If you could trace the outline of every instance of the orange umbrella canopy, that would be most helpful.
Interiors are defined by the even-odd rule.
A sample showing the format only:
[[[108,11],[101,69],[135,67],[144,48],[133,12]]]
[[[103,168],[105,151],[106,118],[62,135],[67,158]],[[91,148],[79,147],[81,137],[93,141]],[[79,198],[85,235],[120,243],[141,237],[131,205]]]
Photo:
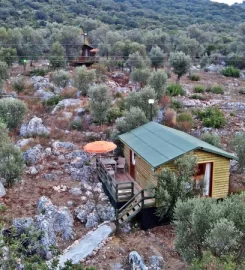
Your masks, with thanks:
[[[106,141],[94,141],[96,142],[92,142],[85,145],[84,148],[85,151],[91,153],[104,153],[112,151],[117,147],[114,143]]]

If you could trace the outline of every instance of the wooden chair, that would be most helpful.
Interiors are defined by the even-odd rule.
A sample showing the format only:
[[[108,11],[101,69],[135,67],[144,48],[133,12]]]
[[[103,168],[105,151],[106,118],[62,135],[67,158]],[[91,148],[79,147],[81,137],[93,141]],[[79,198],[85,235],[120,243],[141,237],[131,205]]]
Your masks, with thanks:
[[[117,164],[117,169],[122,169],[124,173],[126,172],[125,169],[126,162],[125,158],[121,157],[118,157]]]
[[[107,171],[107,173],[115,179],[115,172],[112,166],[110,165],[105,165],[105,167]]]

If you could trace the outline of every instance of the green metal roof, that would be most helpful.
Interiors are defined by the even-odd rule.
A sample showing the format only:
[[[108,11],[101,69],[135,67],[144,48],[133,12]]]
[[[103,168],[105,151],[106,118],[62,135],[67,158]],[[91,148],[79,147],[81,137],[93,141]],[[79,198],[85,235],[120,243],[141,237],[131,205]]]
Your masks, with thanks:
[[[180,156],[193,150],[199,149],[208,152],[212,153],[226,157],[230,159],[237,159],[234,155],[194,137],[184,132],[159,124],[152,122],[146,124],[130,131],[119,136],[119,138],[123,143],[127,145],[136,153],[140,156],[148,163],[153,167],[158,167],[163,164],[175,159]]]

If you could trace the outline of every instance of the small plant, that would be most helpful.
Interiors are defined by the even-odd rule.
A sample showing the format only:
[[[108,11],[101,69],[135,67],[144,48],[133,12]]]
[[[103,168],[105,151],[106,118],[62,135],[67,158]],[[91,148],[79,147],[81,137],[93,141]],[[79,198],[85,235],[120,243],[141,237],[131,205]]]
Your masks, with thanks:
[[[75,119],[71,122],[70,126],[70,130],[71,129],[82,131],[83,130],[82,119]]]
[[[168,108],[165,113],[164,124],[167,126],[171,127],[175,127],[176,125],[176,115],[177,115],[175,110],[173,109]]]
[[[65,99],[70,98],[76,98],[77,96],[77,90],[75,88],[71,87],[66,87],[68,88],[64,88],[63,91],[60,92],[60,96]]]
[[[51,107],[56,105],[63,99],[59,96],[58,95],[54,96],[45,101],[44,100],[44,105],[48,107]]]
[[[193,99],[206,100],[206,98],[204,96],[196,94],[194,94],[189,97]]]
[[[12,83],[12,87],[14,91],[16,91],[18,93],[23,92],[23,91],[25,88],[25,78],[23,77],[17,77]]]
[[[224,94],[224,90],[222,86],[216,85],[212,86],[207,86],[206,91],[206,92],[210,92],[216,94]]]
[[[234,67],[235,66],[229,66],[225,68],[220,72],[225,76],[228,77],[232,77],[239,78],[240,76],[240,71],[239,69]]]
[[[219,136],[217,134],[213,133],[204,133],[201,137],[202,140],[208,143],[217,147],[221,148],[221,140]]]
[[[115,94],[115,98],[122,98],[123,96],[121,92],[118,92]]]
[[[185,93],[185,92],[181,85],[177,84],[170,84],[169,86],[168,84],[166,91],[168,95],[172,96],[176,96],[181,95],[182,97]]]
[[[224,126],[226,122],[225,119],[223,112],[216,107],[210,107],[202,111],[200,110],[199,109],[196,113],[199,119],[202,120],[204,126],[206,127],[219,128]]]
[[[177,116],[177,127],[182,130],[185,131],[189,131],[192,127],[193,123],[193,119],[191,114],[187,113],[182,113]]]
[[[176,100],[172,100],[171,104],[171,108],[174,109],[180,109],[184,107],[183,103],[180,101]]]
[[[204,91],[204,87],[200,85],[197,85],[195,86],[193,91],[195,92],[193,93],[203,93]]]
[[[231,112],[230,115],[231,117],[235,117],[236,115],[236,113],[235,112]]]
[[[30,75],[33,76],[45,76],[48,72],[48,70],[42,69],[37,69],[30,71]]]
[[[200,79],[200,75],[196,74],[191,74],[189,77],[190,80],[193,81],[200,81],[201,77]]]
[[[108,112],[107,111],[106,122],[109,123],[113,123],[115,122],[117,118],[122,117],[122,110],[121,112],[119,108],[110,108]]]
[[[240,89],[239,92],[239,94],[245,95],[245,89]]]

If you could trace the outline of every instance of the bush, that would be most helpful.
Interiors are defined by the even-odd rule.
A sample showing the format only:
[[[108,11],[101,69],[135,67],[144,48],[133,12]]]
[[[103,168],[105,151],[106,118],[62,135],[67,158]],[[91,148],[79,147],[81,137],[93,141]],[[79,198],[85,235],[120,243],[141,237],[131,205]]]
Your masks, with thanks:
[[[106,80],[107,67],[104,64],[100,63],[96,63],[92,65],[91,68],[96,70],[96,74],[97,82],[100,83],[105,82]]]
[[[60,97],[64,99],[75,98],[77,97],[77,92],[76,88],[70,87],[68,87],[64,89],[60,92]]]
[[[239,170],[241,173],[244,172],[245,168],[245,133],[240,133],[236,135],[232,143],[233,143],[237,157],[238,157],[238,164]]]
[[[165,113],[164,122],[165,125],[171,127],[175,127],[176,125],[176,116],[177,114],[175,110],[170,108],[167,108]]]
[[[228,77],[232,77],[239,78],[240,76],[240,70],[236,68],[233,66],[229,66],[225,68],[220,72],[225,76]]]
[[[181,95],[182,97],[185,93],[185,92],[181,85],[177,84],[170,84],[169,86],[168,84],[166,91],[168,95],[172,96],[176,96]]]
[[[200,79],[200,75],[196,74],[191,74],[189,77],[190,80],[193,81],[200,81],[201,77]]]
[[[195,94],[194,94],[189,97],[192,99],[197,99],[202,100],[206,100],[206,97],[201,95]]]
[[[12,144],[8,144],[0,145],[0,161],[1,159],[0,166],[0,177],[4,178],[6,181],[8,187],[12,187],[13,184],[18,181],[20,176],[23,171],[24,167],[24,162],[22,158],[22,154],[21,151]]]
[[[82,131],[83,129],[83,123],[82,119],[75,119],[71,122],[70,127],[70,129]]]
[[[45,76],[48,72],[48,70],[44,69],[37,69],[33,70],[29,72],[31,76]]]
[[[119,108],[113,108],[115,107],[111,108],[110,108],[108,112],[107,111],[106,122],[110,124],[115,122],[117,118],[122,117],[123,113],[122,112]]]
[[[221,142],[220,138],[217,134],[213,133],[204,133],[201,137],[202,140],[208,143],[217,147],[221,148]]]
[[[18,77],[12,82],[12,86],[13,90],[17,92],[18,93],[22,92],[25,88],[25,78],[23,77]]]
[[[171,108],[176,109],[180,109],[184,107],[183,102],[176,100],[172,100],[171,104]]]
[[[9,129],[13,129],[17,127],[21,124],[24,119],[25,115],[27,111],[27,107],[25,103],[22,101],[16,99],[10,98],[4,98],[0,100],[0,120],[1,118],[5,124],[6,122],[6,124]]]
[[[149,84],[155,91],[157,95],[157,99],[160,100],[163,96],[165,93],[165,89],[167,80],[167,76],[165,72],[162,70],[157,70],[159,71],[154,71],[151,75],[149,80]]]
[[[131,73],[131,78],[133,82],[141,84],[140,85],[140,87],[145,87],[148,82],[151,75],[151,70],[147,68],[143,68],[145,69],[134,69]]]
[[[85,96],[86,96],[88,92],[89,86],[95,82],[96,78],[96,71],[94,70],[89,70],[84,66],[83,66],[75,69],[75,76],[74,81],[75,85],[84,97]]]
[[[67,86],[71,77],[70,73],[63,70],[58,70],[60,71],[55,71],[53,74],[53,80],[55,84],[59,87],[63,87],[63,88]]]
[[[8,66],[6,62],[0,62],[0,80],[5,80],[9,78],[8,71]]]
[[[194,93],[204,93],[204,87],[200,85],[198,85],[194,87]]]
[[[197,111],[197,115],[200,120],[202,120],[204,126],[206,127],[219,128],[224,126],[226,122],[225,119],[223,112],[216,107],[210,107],[202,111]]]
[[[224,90],[222,86],[216,85],[214,86],[209,86],[206,88],[206,92],[210,92],[216,94],[224,94]]]
[[[57,96],[54,96],[50,98],[49,99],[44,101],[43,104],[48,107],[52,107],[58,104],[62,99],[60,96],[56,95]]]
[[[177,125],[178,129],[180,129],[186,132],[190,130],[192,127],[193,123],[193,119],[191,114],[187,113],[182,113],[177,116]]]

